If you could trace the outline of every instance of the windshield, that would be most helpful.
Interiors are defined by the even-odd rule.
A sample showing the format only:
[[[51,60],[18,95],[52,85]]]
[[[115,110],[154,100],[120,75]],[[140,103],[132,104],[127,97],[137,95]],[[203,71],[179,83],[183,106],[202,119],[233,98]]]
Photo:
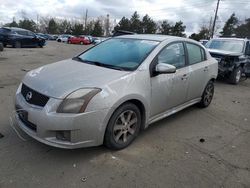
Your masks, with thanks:
[[[244,45],[244,41],[236,40],[210,40],[206,45],[207,48],[212,49],[222,50],[227,51],[239,53],[243,52]]]
[[[122,70],[135,70],[139,66],[152,50],[160,43],[156,41],[145,40],[131,39],[127,39],[113,38],[101,43],[80,55],[78,58],[79,59],[84,62],[100,66]]]

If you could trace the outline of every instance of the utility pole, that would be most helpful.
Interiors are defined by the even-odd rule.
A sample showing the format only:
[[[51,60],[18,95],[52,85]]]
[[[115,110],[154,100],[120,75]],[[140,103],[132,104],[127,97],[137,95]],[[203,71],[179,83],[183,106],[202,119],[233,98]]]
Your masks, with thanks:
[[[107,14],[106,22],[105,27],[106,32],[105,30],[106,37],[108,37],[110,33],[109,32],[110,25],[109,14]]]
[[[85,30],[87,26],[88,13],[88,9],[86,9],[85,20]]]
[[[220,0],[218,0],[216,9],[215,14],[213,25],[212,30],[211,38],[213,38],[215,27],[217,16],[219,6]]]

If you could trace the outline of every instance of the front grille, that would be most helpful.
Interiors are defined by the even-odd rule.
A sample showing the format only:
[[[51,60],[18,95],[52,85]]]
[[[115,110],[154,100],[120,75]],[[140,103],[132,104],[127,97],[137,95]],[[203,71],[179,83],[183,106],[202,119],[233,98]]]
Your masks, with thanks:
[[[50,98],[30,88],[24,84],[22,84],[21,92],[26,101],[30,104],[36,105],[42,107],[44,107],[47,103],[49,99]]]

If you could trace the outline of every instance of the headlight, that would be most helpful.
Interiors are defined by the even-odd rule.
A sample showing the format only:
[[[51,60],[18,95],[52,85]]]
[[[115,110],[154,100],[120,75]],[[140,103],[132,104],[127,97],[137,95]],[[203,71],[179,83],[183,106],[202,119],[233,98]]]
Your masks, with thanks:
[[[57,110],[57,113],[80,113],[84,112],[89,102],[95,95],[101,91],[101,89],[95,88],[92,88],[88,89],[80,89],[73,92],[66,97],[59,106]]]

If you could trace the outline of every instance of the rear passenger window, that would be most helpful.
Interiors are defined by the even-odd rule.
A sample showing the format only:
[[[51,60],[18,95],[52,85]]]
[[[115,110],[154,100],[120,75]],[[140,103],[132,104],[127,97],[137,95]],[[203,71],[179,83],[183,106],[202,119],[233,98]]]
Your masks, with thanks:
[[[188,54],[189,63],[190,65],[198,63],[204,61],[206,57],[205,58],[205,53],[204,49],[203,49],[199,46],[194,44],[188,43],[186,43]]]

